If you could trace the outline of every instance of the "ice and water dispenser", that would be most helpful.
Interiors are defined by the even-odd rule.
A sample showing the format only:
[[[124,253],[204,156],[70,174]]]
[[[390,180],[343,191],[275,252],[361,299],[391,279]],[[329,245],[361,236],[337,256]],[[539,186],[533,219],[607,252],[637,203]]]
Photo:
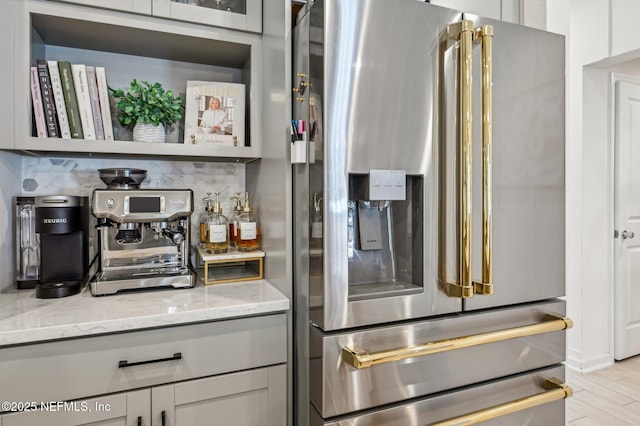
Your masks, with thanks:
[[[349,174],[349,194],[347,223],[348,229],[348,262],[349,296],[350,301],[422,292],[423,285],[423,177],[408,175],[402,170],[372,170],[367,174]]]

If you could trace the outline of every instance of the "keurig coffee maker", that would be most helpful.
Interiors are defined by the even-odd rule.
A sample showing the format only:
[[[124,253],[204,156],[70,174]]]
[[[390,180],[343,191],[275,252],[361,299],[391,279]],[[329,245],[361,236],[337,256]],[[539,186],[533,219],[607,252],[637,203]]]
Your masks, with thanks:
[[[35,197],[36,232],[40,239],[40,281],[36,288],[36,298],[54,298],[68,296],[79,292],[88,270],[88,241],[89,209],[87,197],[59,195],[39,196]]]

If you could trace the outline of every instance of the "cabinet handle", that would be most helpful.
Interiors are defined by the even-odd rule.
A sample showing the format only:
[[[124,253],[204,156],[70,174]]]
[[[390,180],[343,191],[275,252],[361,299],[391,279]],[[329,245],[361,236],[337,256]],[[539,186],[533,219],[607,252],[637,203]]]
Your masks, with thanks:
[[[137,426],[142,426],[142,416],[139,416],[137,419]]]
[[[118,367],[121,368],[129,367],[139,365],[154,363],[169,361],[182,359],[182,355],[181,352],[172,354],[174,355],[170,357],[149,360],[133,362],[129,362],[128,360],[123,360],[119,361]]]
[[[166,412],[164,409],[161,413],[161,426],[166,426]]]

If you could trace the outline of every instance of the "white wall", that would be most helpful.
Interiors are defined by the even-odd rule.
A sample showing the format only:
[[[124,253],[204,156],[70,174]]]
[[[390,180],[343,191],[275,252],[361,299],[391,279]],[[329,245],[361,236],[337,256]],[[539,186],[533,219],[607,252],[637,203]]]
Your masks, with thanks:
[[[640,39],[637,35],[635,19],[640,11],[640,2],[633,0],[570,0],[569,11],[556,10],[558,21],[563,14],[568,14],[569,20],[567,117],[567,247],[568,313],[575,323],[575,328],[568,333],[569,365],[581,371],[595,370],[611,364],[613,360],[613,164],[611,72],[619,72],[639,74],[637,64],[627,62],[640,56]]]

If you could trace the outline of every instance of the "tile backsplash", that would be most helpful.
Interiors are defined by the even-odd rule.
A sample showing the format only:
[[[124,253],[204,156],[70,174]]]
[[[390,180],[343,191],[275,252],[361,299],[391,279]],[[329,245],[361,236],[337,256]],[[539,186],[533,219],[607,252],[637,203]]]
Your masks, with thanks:
[[[239,192],[244,192],[245,184],[245,164],[137,160],[66,158],[24,158],[22,165],[22,195],[28,196],[47,195],[68,195],[91,196],[92,191],[97,188],[105,188],[105,184],[99,178],[98,170],[104,168],[134,168],[147,170],[147,178],[141,183],[141,188],[190,189],[194,191],[194,212],[198,215],[205,209],[202,199],[209,193],[221,192],[220,199],[224,214],[230,213],[233,203],[229,198]]]

